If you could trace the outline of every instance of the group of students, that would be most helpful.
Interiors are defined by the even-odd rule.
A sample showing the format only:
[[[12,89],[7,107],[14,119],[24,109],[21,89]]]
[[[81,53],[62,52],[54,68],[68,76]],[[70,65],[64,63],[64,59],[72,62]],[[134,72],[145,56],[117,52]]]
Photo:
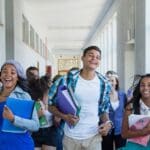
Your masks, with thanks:
[[[69,71],[66,76],[61,76],[51,84],[49,76],[38,77],[40,75],[30,76],[28,69],[27,72],[28,81],[26,80],[26,76],[21,65],[16,60],[9,60],[4,63],[1,68],[0,80],[2,84],[0,91],[0,130],[2,126],[3,118],[7,119],[16,126],[28,130],[24,133],[12,133],[0,131],[0,150],[32,150],[35,148],[45,150],[54,150],[58,146],[63,145],[63,150],[113,150],[113,148],[123,150],[135,149],[140,150],[148,150],[150,147],[150,139],[146,146],[141,145],[127,140],[134,137],[150,135],[150,121],[143,129],[135,130],[130,129],[128,119],[131,114],[142,114],[150,116],[150,74],[142,75],[133,90],[133,96],[128,102],[125,93],[119,90],[119,79],[117,74],[111,71],[106,73],[106,77],[96,71],[96,70],[100,63],[101,59],[101,50],[96,46],[88,46],[83,52],[82,58],[83,68],[79,70],[77,69]],[[6,105],[6,98],[9,97],[29,100],[33,99],[42,104],[41,109],[37,111],[35,106],[31,119],[25,119],[15,115]],[[66,86],[68,90],[73,91],[69,94],[75,97],[78,102],[80,103],[81,107],[80,113],[77,115],[65,114],[60,111],[57,105],[58,98],[57,95],[58,89],[61,85]],[[39,119],[44,115],[48,123],[44,125],[40,125]],[[62,121],[63,128],[56,128],[53,122],[54,120],[58,126]],[[63,130],[63,140],[62,138],[62,134],[60,135]]]

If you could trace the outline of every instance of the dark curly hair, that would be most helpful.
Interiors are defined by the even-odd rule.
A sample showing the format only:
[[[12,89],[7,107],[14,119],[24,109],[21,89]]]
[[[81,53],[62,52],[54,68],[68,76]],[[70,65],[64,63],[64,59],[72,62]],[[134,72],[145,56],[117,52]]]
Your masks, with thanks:
[[[34,99],[36,102],[38,99],[42,99],[45,93],[48,91],[49,87],[49,77],[47,76],[42,76],[41,78],[32,80],[29,84],[30,90],[30,94],[33,100]]]

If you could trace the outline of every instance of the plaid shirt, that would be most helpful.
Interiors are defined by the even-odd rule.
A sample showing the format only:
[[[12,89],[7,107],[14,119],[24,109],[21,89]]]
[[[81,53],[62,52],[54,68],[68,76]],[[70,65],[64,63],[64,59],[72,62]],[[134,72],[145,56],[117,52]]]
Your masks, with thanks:
[[[76,70],[72,70],[74,71],[70,71],[67,75],[61,77],[57,80],[54,83],[50,88],[49,93],[49,102],[48,100],[49,105],[56,105],[56,98],[57,90],[60,84],[61,85],[65,85],[70,88],[72,88],[73,92],[75,91],[76,85],[77,82],[80,74],[80,71]],[[100,95],[98,109],[99,115],[100,115],[106,112],[108,113],[109,111],[110,103],[110,99],[109,95],[111,90],[111,86],[107,79],[99,73],[97,71],[96,74],[98,77],[100,81]]]

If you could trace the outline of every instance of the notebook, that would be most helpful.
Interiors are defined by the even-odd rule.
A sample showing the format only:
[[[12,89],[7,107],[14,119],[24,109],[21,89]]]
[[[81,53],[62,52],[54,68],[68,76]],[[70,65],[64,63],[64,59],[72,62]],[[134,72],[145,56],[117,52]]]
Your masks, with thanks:
[[[27,119],[31,119],[34,107],[34,101],[32,100],[26,100],[11,98],[7,98],[6,102],[6,106],[12,111],[14,115]],[[26,129],[25,129],[18,127],[17,127],[11,123],[8,119],[3,119],[2,128],[1,130],[4,132],[22,133],[26,132]]]
[[[129,126],[131,130],[135,130],[142,129],[147,126],[149,122],[150,124],[150,116],[145,115],[141,115],[131,114],[129,117]],[[128,141],[133,142],[144,146],[148,146],[147,145],[150,139],[150,135],[144,135],[146,136],[135,137],[133,138],[129,138]]]
[[[77,101],[76,101],[74,96],[73,98],[73,95],[66,86],[59,86],[58,88],[58,92],[56,98],[57,98],[56,103],[57,106],[59,110],[65,114],[70,114],[78,116],[81,108]]]
[[[44,115],[40,117],[39,118],[40,127],[47,125],[48,125],[48,122],[45,116]],[[42,107],[42,102],[38,101],[36,101],[35,104],[35,106],[38,113],[39,109],[43,108]]]

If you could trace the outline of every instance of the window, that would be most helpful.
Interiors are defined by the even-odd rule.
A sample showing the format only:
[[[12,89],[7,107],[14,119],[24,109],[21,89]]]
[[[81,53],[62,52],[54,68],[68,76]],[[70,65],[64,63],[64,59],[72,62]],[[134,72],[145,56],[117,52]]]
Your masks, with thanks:
[[[43,48],[42,55],[44,58],[45,54],[45,46],[43,42]]]
[[[22,15],[22,38],[23,42],[30,46],[30,47],[38,52],[41,56],[46,57],[47,52],[45,51],[47,51],[47,47],[46,46],[43,42],[41,38],[39,36],[37,32],[35,32],[35,30],[24,15]],[[1,0],[0,1],[1,3]]]
[[[74,67],[77,67],[78,69],[79,65],[79,61],[81,61],[77,58],[72,58],[74,59],[58,59],[58,70],[59,74],[63,75],[67,73],[68,71],[69,70]]]
[[[22,19],[22,37],[23,35],[22,39],[23,37],[23,42],[26,42],[24,43],[29,44],[29,23],[27,19],[26,19],[24,15],[22,17],[23,21]]]
[[[0,0],[0,26],[4,24],[4,1],[2,0]]]
[[[32,26],[30,24],[30,44],[31,48],[35,49],[33,48],[35,48],[34,39],[34,30]]]
[[[36,32],[35,41],[35,48],[38,53],[39,50],[39,37],[37,33]]]
[[[116,71],[117,67],[117,58],[116,60],[117,54],[117,45],[116,47],[117,41],[117,13],[115,13],[110,19],[107,23],[103,28],[100,33],[100,46],[102,50],[102,54],[103,62],[101,66],[102,69],[103,67],[103,70],[100,70],[104,73],[108,70],[110,69]]]
[[[42,55],[43,50],[43,46],[41,38],[40,40],[40,55]]]

